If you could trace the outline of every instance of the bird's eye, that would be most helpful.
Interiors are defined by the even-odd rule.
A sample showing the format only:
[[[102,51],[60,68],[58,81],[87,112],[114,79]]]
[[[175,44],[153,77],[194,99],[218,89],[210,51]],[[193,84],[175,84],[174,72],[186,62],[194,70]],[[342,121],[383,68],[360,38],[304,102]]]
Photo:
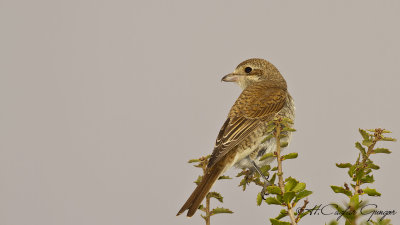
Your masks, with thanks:
[[[246,67],[245,70],[246,73],[250,73],[252,70],[252,68],[250,67]]]

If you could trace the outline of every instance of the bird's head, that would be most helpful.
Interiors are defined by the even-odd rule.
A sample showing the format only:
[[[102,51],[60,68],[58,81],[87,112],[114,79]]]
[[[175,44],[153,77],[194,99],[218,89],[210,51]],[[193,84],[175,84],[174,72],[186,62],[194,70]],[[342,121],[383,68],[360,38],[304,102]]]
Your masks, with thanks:
[[[257,82],[264,81],[269,81],[273,84],[286,88],[286,81],[275,66],[266,60],[258,58],[253,58],[244,61],[237,66],[235,70],[231,73],[223,77],[221,81],[230,82],[235,82],[243,89],[252,84]]]

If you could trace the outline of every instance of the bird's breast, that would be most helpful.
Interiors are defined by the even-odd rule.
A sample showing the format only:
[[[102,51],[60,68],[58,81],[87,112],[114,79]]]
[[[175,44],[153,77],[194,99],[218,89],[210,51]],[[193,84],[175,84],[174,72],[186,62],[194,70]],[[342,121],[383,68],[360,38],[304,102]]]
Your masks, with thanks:
[[[253,168],[252,160],[260,167],[264,165],[270,164],[273,160],[273,158],[267,159],[262,161],[258,160],[265,154],[273,152],[276,150],[276,142],[275,138],[271,138],[266,141],[264,141],[266,137],[272,134],[272,132],[267,132],[268,120],[262,124],[246,138],[245,138],[241,144],[237,146],[236,155],[233,163],[235,167],[242,168]],[[295,111],[294,102],[290,95],[287,96],[286,102],[284,106],[279,112],[276,116],[285,117],[294,120],[295,115]],[[287,132],[287,136],[281,139],[281,143],[286,142],[290,143],[291,133]]]

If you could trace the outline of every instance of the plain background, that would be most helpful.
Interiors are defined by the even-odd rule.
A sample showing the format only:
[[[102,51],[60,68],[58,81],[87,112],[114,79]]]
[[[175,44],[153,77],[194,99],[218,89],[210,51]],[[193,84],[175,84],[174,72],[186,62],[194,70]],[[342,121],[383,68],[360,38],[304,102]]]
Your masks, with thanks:
[[[283,164],[285,173],[304,181],[314,193],[310,198],[310,205],[332,203],[346,198],[331,191],[328,185],[341,185],[349,180],[345,170],[336,168],[335,162],[353,162],[358,154],[353,142],[360,140],[358,128],[382,127],[392,130],[394,137],[400,138],[399,76],[400,72],[400,1],[186,1],[161,1],[27,0],[0,0],[0,225],[204,224],[198,213],[191,219],[175,214],[195,187],[193,181],[201,171],[186,163],[188,159],[211,153],[216,136],[231,106],[241,91],[235,84],[219,82],[222,76],[233,71],[237,64],[250,57],[266,58],[278,67],[286,79],[297,108],[296,132],[287,151],[300,152],[299,158]],[[256,196],[260,189],[252,186],[244,192],[238,186],[238,178],[217,183],[213,189],[221,192],[225,198],[224,206],[235,211],[233,215],[218,215],[212,218],[212,224],[269,224],[268,218],[276,216],[281,208],[267,205],[256,207]],[[382,169],[374,173],[377,182],[370,186],[383,193],[381,198],[369,198],[382,209],[400,211],[398,194],[399,142],[385,144],[394,154],[373,156]],[[324,224],[336,216],[307,216],[301,224]],[[391,217],[393,224],[400,224],[399,214]],[[231,170],[228,174],[234,175],[239,171]],[[214,201],[213,206],[221,205]]]

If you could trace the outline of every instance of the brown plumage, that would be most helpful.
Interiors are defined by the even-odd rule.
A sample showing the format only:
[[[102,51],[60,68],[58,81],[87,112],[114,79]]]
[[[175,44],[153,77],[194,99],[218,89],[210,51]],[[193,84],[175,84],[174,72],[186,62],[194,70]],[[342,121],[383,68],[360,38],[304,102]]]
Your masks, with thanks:
[[[267,151],[271,151],[274,147],[272,143],[260,143],[268,134],[266,131],[266,125],[277,115],[286,116],[294,120],[294,108],[293,101],[287,91],[287,87],[286,82],[275,66],[263,59],[249,59],[238,65],[234,72],[223,77],[222,81],[234,82],[238,83],[244,90],[231,108],[227,119],[223,125],[218,135],[214,149],[206,169],[206,173],[200,183],[179,211],[177,215],[179,215],[188,209],[187,217],[191,217],[194,214],[216,180],[220,176],[228,169],[234,165],[243,168],[251,168],[251,159],[258,165],[271,163],[266,161],[258,161],[257,159]]]

